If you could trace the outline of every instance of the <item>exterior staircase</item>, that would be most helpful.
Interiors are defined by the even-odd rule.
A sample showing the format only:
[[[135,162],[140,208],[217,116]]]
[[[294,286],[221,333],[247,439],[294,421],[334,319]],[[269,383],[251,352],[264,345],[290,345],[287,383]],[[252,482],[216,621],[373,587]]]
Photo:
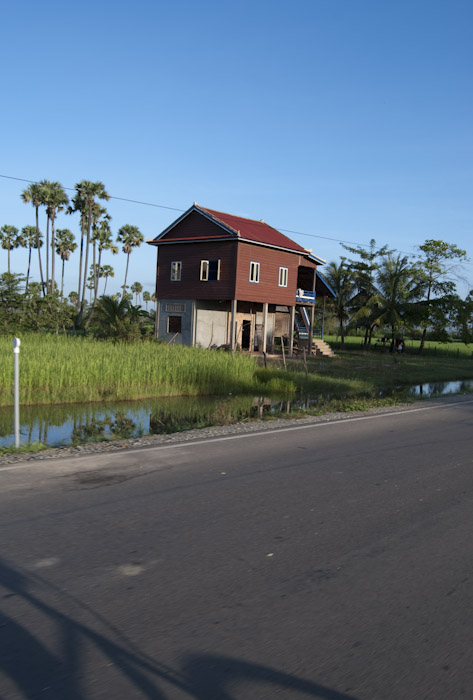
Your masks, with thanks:
[[[309,338],[310,318],[308,309],[305,307],[301,307],[297,309],[295,317],[295,328],[300,342],[300,346],[308,348],[309,342]],[[335,355],[330,346],[320,337],[313,337],[312,342],[311,354],[315,356],[326,357],[334,357]],[[314,336],[322,336],[322,329],[314,329]]]
[[[312,355],[326,357],[335,357],[335,354],[331,348],[324,340],[317,338],[313,338],[312,343]]]

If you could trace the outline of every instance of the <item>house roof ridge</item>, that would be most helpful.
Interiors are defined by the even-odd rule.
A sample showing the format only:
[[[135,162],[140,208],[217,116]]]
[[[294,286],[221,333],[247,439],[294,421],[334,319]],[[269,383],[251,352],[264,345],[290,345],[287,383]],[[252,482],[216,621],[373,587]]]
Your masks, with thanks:
[[[205,211],[209,213],[221,214],[225,216],[230,216],[234,218],[242,219],[244,221],[248,221],[252,223],[261,224],[267,227],[271,228],[279,233],[281,233],[273,226],[272,226],[262,219],[254,219],[249,217],[222,211],[210,209],[194,203],[196,207]]]
[[[204,207],[194,202],[194,207],[201,211],[203,211],[228,229],[232,230],[238,236],[240,236],[240,230],[236,229],[215,215],[216,214],[221,214],[238,218],[244,218],[242,217],[236,216],[229,213],[222,212]],[[245,220],[252,221],[250,218]]]

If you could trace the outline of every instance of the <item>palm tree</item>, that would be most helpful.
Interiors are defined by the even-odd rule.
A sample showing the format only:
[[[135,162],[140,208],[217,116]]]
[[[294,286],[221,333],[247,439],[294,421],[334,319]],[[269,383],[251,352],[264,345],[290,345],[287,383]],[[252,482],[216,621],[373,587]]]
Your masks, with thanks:
[[[339,323],[339,332],[341,339],[341,347],[344,348],[345,324],[348,319],[355,290],[355,285],[352,270],[346,263],[346,258],[342,257],[339,265],[332,261],[324,272],[324,276],[332,288],[336,295],[331,303]]]
[[[98,252],[98,258],[97,269],[101,270],[101,260],[103,251],[108,250],[113,254],[118,254],[118,248],[113,242],[111,230],[109,222],[111,217],[107,214],[98,224],[92,236],[92,239],[94,243],[94,249],[97,244]],[[98,283],[98,279],[97,277],[96,282],[95,296],[97,296]]]
[[[97,305],[97,315],[99,323],[98,325],[97,334],[103,337],[107,337],[117,340],[131,340],[140,337],[140,325],[146,313],[138,307],[131,305],[129,298],[119,298],[119,294],[114,296],[102,296]]]
[[[8,255],[8,274],[10,274],[10,251],[13,249],[18,247],[20,243],[18,236],[18,230],[15,226],[9,225],[3,225],[0,230],[0,235],[1,247],[7,251]]]
[[[107,200],[111,198],[102,182],[93,182],[84,180],[75,185],[76,195],[73,200],[73,207],[71,211],[81,211],[81,250],[79,280],[79,288],[80,308],[76,324],[80,325],[84,311],[88,264],[89,248],[92,226],[94,219],[94,204],[96,204],[96,198],[102,200]],[[83,239],[84,235],[86,236],[85,251],[85,256],[83,268],[82,290],[81,287],[81,278],[83,247]]]
[[[117,237],[117,242],[123,244],[123,252],[127,254],[127,260],[124,284],[122,297],[124,297],[126,285],[130,255],[134,247],[139,247],[143,241],[144,238],[137,226],[127,224],[119,229]]]
[[[143,288],[142,284],[138,282],[134,282],[131,286],[131,292],[135,294],[135,302],[137,306],[139,302],[139,296],[142,292]]]
[[[81,234],[80,243],[79,269],[78,280],[78,289],[76,297],[76,306],[79,310],[80,303],[82,284],[83,253],[84,251],[84,237],[86,233],[87,225],[87,221],[85,200],[83,196],[83,193],[78,190],[79,185],[76,185],[76,194],[72,199],[71,205],[67,208],[67,214],[71,215],[76,212],[80,212],[80,230]]]
[[[42,185],[44,194],[44,203],[46,207],[48,222],[46,246],[48,246],[48,240],[49,222],[51,225],[51,283],[49,287],[49,269],[47,261],[47,283],[50,291],[54,291],[55,287],[55,224],[57,212],[62,210],[69,202],[69,199],[60,183],[43,180],[40,184]],[[48,262],[49,252],[47,249],[46,253]]]
[[[383,325],[389,327],[391,331],[391,353],[394,348],[396,331],[408,320],[410,315],[415,310],[415,303],[423,289],[423,285],[419,285],[417,277],[407,257],[399,255],[395,257],[388,255],[381,264],[376,281],[376,292],[369,301],[368,306],[375,312],[375,323],[379,326]]]
[[[100,263],[97,265],[97,249],[99,232],[99,228],[103,224],[108,225],[111,220],[111,216],[108,214],[106,209],[97,202],[94,202],[92,209],[92,227],[90,240],[92,244],[93,260],[92,261],[94,273],[94,294],[96,295],[98,280],[96,273],[100,267]]]
[[[103,295],[105,295],[106,291],[107,282],[109,277],[113,278],[114,276],[114,270],[112,266],[108,265],[103,265],[102,268],[102,276],[105,280]]]
[[[22,247],[28,248],[28,263],[26,280],[25,293],[28,294],[32,249],[42,245],[41,234],[36,231],[36,227],[29,225],[23,228],[19,237],[19,242]]]
[[[36,229],[36,247],[38,251],[39,266],[41,283],[44,295],[45,292],[45,287],[43,275],[41,251],[40,250],[42,243],[40,240],[41,236],[39,229],[39,208],[42,204],[43,198],[43,191],[42,186],[38,183],[32,183],[29,187],[22,192],[21,197],[24,203],[31,203],[35,209]]]
[[[375,326],[372,309],[367,306],[368,301],[375,293],[375,275],[380,266],[378,260],[393,253],[387,246],[377,247],[375,239],[371,239],[368,247],[362,246],[350,246],[342,243],[343,248],[357,255],[359,259],[347,259],[347,265],[352,269],[355,288],[355,293],[352,300],[352,314],[350,325],[356,327],[361,327],[365,329],[364,345],[370,345]]]
[[[61,300],[63,297],[65,261],[69,260],[70,256],[77,248],[77,243],[75,243],[75,235],[68,229],[57,229],[56,246],[56,252],[60,257],[62,261],[61,290]]]
[[[148,311],[148,304],[151,300],[151,296],[150,292],[146,290],[145,292],[144,290],[142,297],[145,304],[146,311]]]

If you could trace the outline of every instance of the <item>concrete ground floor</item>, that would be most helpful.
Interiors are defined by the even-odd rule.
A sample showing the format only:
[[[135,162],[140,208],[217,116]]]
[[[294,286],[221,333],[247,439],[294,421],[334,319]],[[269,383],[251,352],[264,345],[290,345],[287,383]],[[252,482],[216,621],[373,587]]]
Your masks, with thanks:
[[[235,300],[215,301],[188,299],[159,299],[157,305],[156,335],[163,340],[189,346],[198,346],[208,348],[216,348],[227,345],[232,349],[239,349],[249,351],[272,352],[276,338],[285,338],[288,351],[292,353],[294,329],[295,306],[288,306]]]

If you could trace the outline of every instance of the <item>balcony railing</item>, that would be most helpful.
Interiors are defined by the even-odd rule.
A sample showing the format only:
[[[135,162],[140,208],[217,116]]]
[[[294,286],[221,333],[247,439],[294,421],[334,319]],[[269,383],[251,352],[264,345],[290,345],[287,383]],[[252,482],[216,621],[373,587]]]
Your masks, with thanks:
[[[301,289],[297,289],[296,294],[296,302],[305,303],[310,303],[315,304],[316,299],[316,295],[315,291],[310,291]]]

